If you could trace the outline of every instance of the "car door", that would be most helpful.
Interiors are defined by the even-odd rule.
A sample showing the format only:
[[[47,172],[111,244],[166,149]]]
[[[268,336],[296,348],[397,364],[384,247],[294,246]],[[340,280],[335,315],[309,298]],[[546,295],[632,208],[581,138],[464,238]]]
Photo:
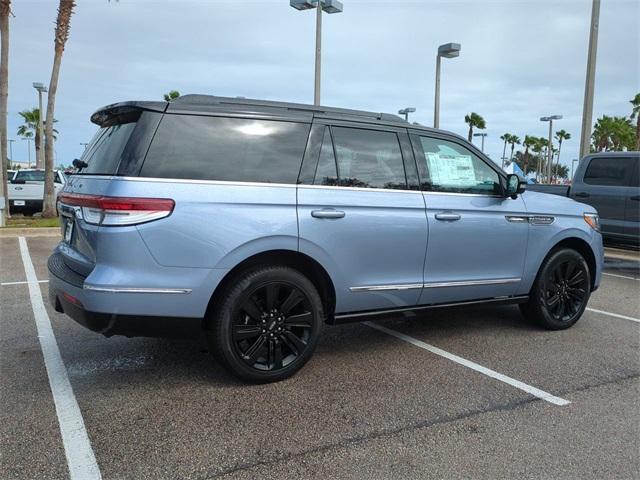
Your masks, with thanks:
[[[429,227],[429,236],[424,271],[424,286],[420,304],[433,304],[486,299],[514,295],[521,281],[526,256],[529,224],[526,220],[526,207],[521,197],[505,198],[501,195],[504,178],[498,172],[498,168],[460,140],[453,137],[415,132],[411,136],[424,196]]]
[[[302,169],[298,191],[299,250],[320,262],[330,275],[336,291],[336,312],[340,313],[409,306],[417,303],[423,284],[423,268],[427,239],[427,224],[422,196],[419,190],[417,172],[405,130],[373,126],[361,127],[346,123],[326,121],[314,124]]]
[[[631,241],[637,243],[640,239],[640,154],[632,158],[633,166],[632,164],[633,171],[625,205],[625,235],[627,235]]]
[[[624,236],[626,231],[625,214],[627,199],[630,195],[630,180],[633,174],[633,158],[624,156],[606,156],[599,155],[588,158],[582,183],[576,185],[570,196],[576,200],[593,206],[598,211],[602,231],[605,236],[612,236],[619,237]]]

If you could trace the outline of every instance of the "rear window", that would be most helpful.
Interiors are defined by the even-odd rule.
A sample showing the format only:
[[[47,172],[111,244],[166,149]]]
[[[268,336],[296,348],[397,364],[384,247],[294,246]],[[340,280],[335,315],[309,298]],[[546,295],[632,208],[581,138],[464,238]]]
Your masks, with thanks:
[[[139,176],[166,178],[277,183],[296,183],[308,135],[310,125],[291,122],[234,118],[176,115],[165,115],[152,142]]]
[[[82,174],[100,174],[111,175],[116,173],[125,147],[136,125],[135,121],[102,128],[96,134],[82,156],[82,160],[89,165],[80,172]]]
[[[14,179],[18,181],[39,182],[45,182],[45,174],[44,170],[34,170],[32,171],[18,171]],[[54,174],[54,183],[62,183],[56,171]]]
[[[584,176],[584,182],[591,185],[614,186],[628,186],[634,174],[634,158],[626,157],[621,158],[617,157],[594,157],[590,161]]]

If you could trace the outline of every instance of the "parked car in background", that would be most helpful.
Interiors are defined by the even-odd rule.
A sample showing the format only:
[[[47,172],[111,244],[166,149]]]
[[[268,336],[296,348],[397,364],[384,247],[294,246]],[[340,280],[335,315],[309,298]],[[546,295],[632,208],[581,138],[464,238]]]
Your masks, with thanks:
[[[13,176],[8,186],[8,192],[10,208],[12,212],[34,213],[42,210],[44,193],[44,181],[45,171],[41,169],[19,169]],[[56,196],[62,189],[67,179],[60,171],[54,171],[54,185]]]
[[[529,185],[528,189],[562,196],[566,196],[593,206],[599,214],[602,233],[605,239],[610,242],[640,245],[640,152],[603,152],[585,156],[580,162],[574,176],[572,186],[560,185]]]
[[[447,132],[410,124],[394,115],[296,104],[193,95],[185,95],[171,102],[127,102],[103,107],[91,117],[100,128],[60,196],[62,240],[48,260],[51,305],[86,327],[106,335],[151,335],[193,329],[206,332],[211,352],[235,375],[253,382],[277,381],[295,373],[311,357],[324,323],[341,323],[448,306],[478,304],[519,304],[526,317],[549,329],[567,329],[582,316],[590,295],[600,284],[604,252],[595,208],[572,200],[526,191],[518,176],[506,174],[466,139]]]

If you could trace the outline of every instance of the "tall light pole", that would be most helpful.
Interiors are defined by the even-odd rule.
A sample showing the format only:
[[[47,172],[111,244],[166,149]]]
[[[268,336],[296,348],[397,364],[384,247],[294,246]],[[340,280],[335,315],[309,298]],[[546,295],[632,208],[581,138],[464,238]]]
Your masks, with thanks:
[[[12,152],[12,148],[13,144],[15,141],[15,139],[8,139],[10,152],[10,158],[12,163],[14,161]]]
[[[315,71],[314,94],[314,105],[320,105],[321,81],[321,52],[322,30],[322,11],[330,14],[335,13],[339,13],[343,11],[343,4],[337,0],[290,0],[290,6],[298,10],[306,10],[316,8],[316,36],[315,59]]]
[[[553,115],[546,117],[541,117],[539,121],[545,122],[549,122],[549,131],[547,153],[547,164],[546,168],[547,174],[547,182],[551,184],[552,166],[553,147],[552,140],[552,132],[553,120],[558,120],[563,118],[562,115]]]
[[[398,114],[406,116],[405,117],[405,121],[409,122],[408,121],[408,114],[416,111],[416,108],[412,107],[407,107],[398,111]]]
[[[441,58],[453,58],[459,56],[461,49],[461,45],[457,43],[447,43],[439,46],[436,61],[435,95],[434,108],[434,128],[439,128],[440,93],[440,76]]]
[[[44,135],[43,122],[42,95],[42,93],[46,93],[47,89],[43,84],[35,81],[32,85],[38,92],[39,111],[38,128],[38,135],[40,142],[40,144],[36,150],[36,168],[43,168],[43,163],[42,159],[44,152],[43,148],[45,143]]]
[[[482,138],[481,145],[481,151],[484,152],[484,149],[485,137],[489,134],[485,133],[474,133],[473,136],[476,137],[480,137]]]
[[[23,138],[23,140],[27,141],[28,149],[28,168],[31,168],[31,161],[30,146],[31,138]]]
[[[589,153],[590,148],[591,132],[593,112],[593,101],[598,37],[600,6],[600,0],[593,0],[592,9],[587,64],[585,86],[583,111],[582,122],[580,146],[580,159]]]

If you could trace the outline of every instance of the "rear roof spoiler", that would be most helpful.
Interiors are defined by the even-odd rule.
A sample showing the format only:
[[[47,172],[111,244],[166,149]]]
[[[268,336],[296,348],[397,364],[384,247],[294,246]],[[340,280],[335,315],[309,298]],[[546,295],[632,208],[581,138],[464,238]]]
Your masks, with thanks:
[[[101,127],[109,126],[114,124],[127,123],[135,120],[143,110],[149,111],[164,112],[168,106],[168,102],[136,101],[128,101],[126,102],[121,102],[105,106],[101,108],[91,115],[90,119],[92,123],[96,124]]]

